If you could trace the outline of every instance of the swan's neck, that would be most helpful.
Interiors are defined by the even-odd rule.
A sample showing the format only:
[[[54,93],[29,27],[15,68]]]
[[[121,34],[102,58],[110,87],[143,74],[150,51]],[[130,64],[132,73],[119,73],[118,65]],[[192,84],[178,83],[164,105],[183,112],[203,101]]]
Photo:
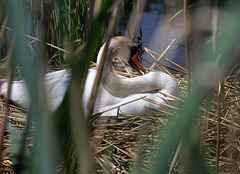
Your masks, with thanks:
[[[126,97],[133,94],[145,93],[156,92],[160,90],[164,91],[170,94],[173,94],[175,89],[177,85],[175,80],[170,76],[162,72],[152,72],[148,74],[145,75],[132,78],[121,78],[114,73],[112,65],[112,59],[116,57],[117,57],[117,51],[110,47],[109,48],[106,56],[106,62],[105,60],[101,81],[104,87],[108,92],[114,96],[119,97]]]

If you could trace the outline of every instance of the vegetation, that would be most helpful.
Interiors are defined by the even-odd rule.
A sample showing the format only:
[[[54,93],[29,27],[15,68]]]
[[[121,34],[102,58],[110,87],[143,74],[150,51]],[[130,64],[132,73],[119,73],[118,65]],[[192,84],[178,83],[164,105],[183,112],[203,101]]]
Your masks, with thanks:
[[[131,9],[137,17],[141,13],[139,1],[104,1],[80,0],[27,1],[7,0],[0,0],[0,38],[1,78],[7,77],[10,81],[21,78],[25,79],[31,99],[31,106],[29,111],[11,104],[7,96],[1,104],[1,128],[0,132],[1,156],[1,173],[133,173],[240,173],[240,153],[239,149],[240,125],[239,108],[240,104],[239,85],[239,16],[239,1],[214,1],[208,6],[212,13],[209,17],[212,24],[211,30],[207,32],[209,40],[201,41],[206,28],[191,29],[187,27],[190,22],[189,15],[193,18],[195,13],[199,10],[203,16],[205,12],[199,7],[207,5],[196,1],[190,4],[185,0],[183,5],[183,10],[176,13],[175,19],[179,17],[184,28],[183,33],[185,45],[187,67],[184,68],[163,56],[171,47],[174,41],[161,53],[156,53],[149,48],[143,48],[154,60],[146,60],[149,64],[149,71],[153,69],[161,70],[173,76],[179,84],[181,91],[181,97],[168,96],[178,102],[178,106],[164,105],[169,110],[160,110],[151,115],[145,116],[133,116],[119,113],[121,117],[92,117],[90,112],[87,118],[83,116],[81,101],[82,91],[88,68],[95,68],[95,64],[90,62],[96,58],[97,51],[102,43],[116,33],[115,27],[117,20],[114,16],[118,11],[117,7],[121,7],[122,11],[123,25],[127,25],[127,21],[134,19],[127,16]],[[67,67],[72,68],[72,82],[60,108],[52,115],[48,112],[43,82],[45,72]],[[228,15],[227,20],[219,27],[220,16],[219,11],[214,10],[219,4]],[[135,72],[121,71],[116,73],[127,76],[136,76]],[[190,65],[193,57],[188,53],[193,49],[196,61],[193,69]],[[140,47],[145,44],[140,41],[144,35],[141,30],[138,39]],[[138,21],[136,16],[132,24]],[[129,29],[136,30],[136,26]],[[191,38],[195,44],[191,44]]]

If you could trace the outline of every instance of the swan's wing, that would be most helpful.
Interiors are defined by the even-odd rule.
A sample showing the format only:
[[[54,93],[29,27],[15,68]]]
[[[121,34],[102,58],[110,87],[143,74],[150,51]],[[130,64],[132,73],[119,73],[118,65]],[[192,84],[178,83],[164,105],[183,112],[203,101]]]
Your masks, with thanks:
[[[56,110],[60,105],[63,100],[70,83],[71,75],[71,71],[69,70],[59,70],[61,71],[57,71],[46,74],[45,79],[45,87],[47,95],[47,99],[49,104],[49,108],[52,112]]]
[[[28,91],[27,93],[25,82],[26,81],[23,80],[19,81],[13,81],[12,83],[12,87],[11,91],[10,100],[11,100],[17,104],[25,108],[28,108],[30,103],[29,98]],[[8,86],[8,83],[6,79],[1,79],[1,83],[2,82],[0,87],[1,95],[5,96],[6,98]]]
[[[50,110],[53,111],[60,105],[66,92],[69,85],[71,74],[69,70],[59,70],[61,71],[52,72],[45,75],[45,81],[44,79],[45,85],[46,93],[49,105],[48,105]],[[24,79],[20,81],[13,81],[12,83],[12,87],[11,91],[10,100],[23,107],[28,109],[30,104],[30,99],[29,94],[26,88],[26,84]],[[0,88],[1,94],[5,96],[7,95],[7,91],[8,85],[7,80],[3,79],[1,79],[0,84],[1,84]]]

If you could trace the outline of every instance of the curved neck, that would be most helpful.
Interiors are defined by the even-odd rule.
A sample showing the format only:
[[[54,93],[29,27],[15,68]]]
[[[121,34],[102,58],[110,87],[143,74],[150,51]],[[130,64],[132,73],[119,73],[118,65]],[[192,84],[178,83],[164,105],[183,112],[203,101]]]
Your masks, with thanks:
[[[117,57],[117,49],[112,48],[114,47],[109,47],[104,64],[101,81],[105,89],[112,95],[116,97],[122,97],[120,98],[126,97],[133,94],[146,93],[156,92],[160,90],[164,91],[165,89],[168,94],[174,93],[174,92],[176,85],[176,81],[170,76],[162,72],[152,72],[145,75],[132,78],[121,78],[114,73],[112,65],[112,59],[116,57]],[[98,53],[101,54],[101,52]]]
[[[123,98],[133,94],[147,93],[151,93],[156,92],[160,90],[164,90],[165,89],[169,91],[168,93],[170,93],[171,87],[171,83],[169,83],[169,77],[172,78],[170,76],[164,73],[160,72],[153,72],[145,75],[132,78],[122,78],[118,77],[115,73],[111,72],[112,73],[105,74],[102,78],[102,83],[104,87],[108,92],[114,96]]]

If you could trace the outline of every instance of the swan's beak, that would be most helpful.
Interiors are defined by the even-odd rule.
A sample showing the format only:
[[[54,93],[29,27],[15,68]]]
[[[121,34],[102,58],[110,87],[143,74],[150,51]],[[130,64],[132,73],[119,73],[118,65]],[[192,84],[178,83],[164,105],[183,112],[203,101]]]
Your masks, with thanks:
[[[128,63],[129,63],[130,66],[134,69],[141,75],[146,74],[146,71],[142,64],[140,63],[139,58],[138,51],[134,56],[130,58]]]

